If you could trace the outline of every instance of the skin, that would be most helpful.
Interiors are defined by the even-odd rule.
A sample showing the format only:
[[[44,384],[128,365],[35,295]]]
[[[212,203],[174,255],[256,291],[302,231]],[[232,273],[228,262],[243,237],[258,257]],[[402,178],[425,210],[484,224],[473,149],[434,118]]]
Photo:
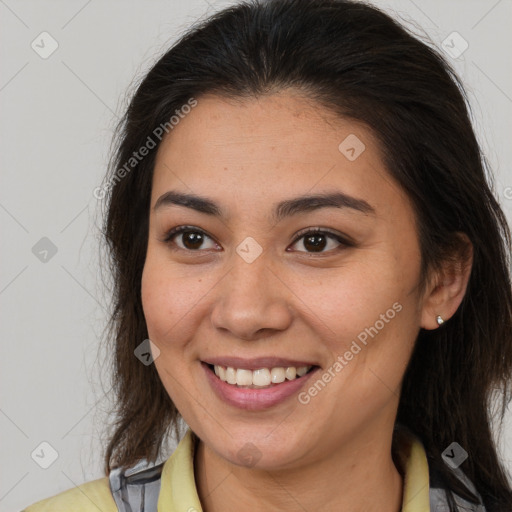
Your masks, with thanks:
[[[377,140],[365,125],[340,118],[290,89],[269,96],[235,102],[213,96],[198,97],[198,104],[164,139],[157,153],[153,182],[148,247],[142,281],[142,300],[150,338],[162,352],[154,362],[162,383],[188,425],[200,437],[193,466],[199,498],[206,512],[265,509],[271,511],[338,510],[396,512],[402,508],[403,481],[391,455],[392,432],[398,405],[401,381],[420,327],[437,329],[436,315],[448,320],[462,301],[469,274],[468,268],[452,262],[430,278],[425,290],[420,289],[420,250],[412,206],[408,198],[384,168]],[[264,411],[242,410],[222,402],[211,388],[199,361],[215,356],[274,356],[316,362],[325,372],[365,328],[372,325],[397,302],[403,307],[307,405],[299,403],[296,395]],[[348,208],[327,207],[287,217],[276,224],[269,217],[275,203],[301,195],[337,191],[368,202],[375,211],[364,213]],[[153,209],[159,197],[170,190],[210,197],[227,213],[220,219],[183,206],[168,205]],[[351,246],[326,237],[318,254],[297,232],[318,226],[352,239]],[[262,254],[249,264],[237,254],[236,247],[250,235],[262,247]],[[337,147],[349,134],[356,134],[366,149],[352,162]],[[166,232],[183,224],[205,233],[202,246],[181,235],[165,243]],[[236,455],[248,442],[258,447],[258,464],[242,463]]]

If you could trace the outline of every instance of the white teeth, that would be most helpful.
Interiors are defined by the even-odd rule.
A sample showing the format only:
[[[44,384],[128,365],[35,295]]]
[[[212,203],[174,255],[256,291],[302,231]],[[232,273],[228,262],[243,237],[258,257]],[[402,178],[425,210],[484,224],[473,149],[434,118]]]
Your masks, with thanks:
[[[282,383],[286,380],[290,381],[303,376],[312,368],[312,366],[290,367],[261,368],[253,371],[245,369],[236,369],[232,367],[226,367],[215,365],[214,370],[215,374],[223,381],[229,384],[236,385],[242,387],[267,387],[273,384],[278,384]]]
[[[308,370],[308,367],[298,367],[296,371],[297,375],[300,377],[306,374]]]
[[[278,368],[273,368],[271,371],[271,379],[272,383],[276,384],[284,382],[286,377],[285,376],[285,369],[281,367],[276,367]]]
[[[271,375],[270,370],[269,370],[265,368],[263,369],[259,369],[252,372],[252,380],[253,380],[252,384],[258,386],[267,386],[271,384]]]
[[[227,367],[226,370],[226,375],[225,373],[226,381],[230,384],[236,384],[236,371],[235,369],[231,367]]]
[[[297,371],[295,367],[287,367],[285,373],[286,378],[289,380],[294,380],[296,377]]]
[[[236,384],[240,386],[252,385],[253,381],[253,379],[252,372],[249,370],[243,369],[240,369],[236,370]]]

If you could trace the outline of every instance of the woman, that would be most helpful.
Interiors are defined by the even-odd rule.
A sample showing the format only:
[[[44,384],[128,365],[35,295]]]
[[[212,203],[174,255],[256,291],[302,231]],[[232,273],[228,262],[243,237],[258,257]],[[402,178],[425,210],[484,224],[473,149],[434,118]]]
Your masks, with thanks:
[[[104,188],[108,201],[105,229],[116,287],[113,319],[117,418],[105,456],[106,477],[26,508],[30,511],[57,510],[177,510],[346,510],[422,512],[430,510],[511,511],[512,491],[491,434],[490,400],[496,387],[504,390],[502,416],[508,399],[512,362],[512,298],[509,268],[510,236],[506,220],[487,182],[483,159],[471,125],[462,86],[442,57],[375,8],[357,2],[337,0],[272,0],[240,4],[219,12],[190,31],[159,60],[139,86],[119,130],[119,143]],[[169,459],[156,465],[171,430],[180,437],[180,418],[188,429]]]

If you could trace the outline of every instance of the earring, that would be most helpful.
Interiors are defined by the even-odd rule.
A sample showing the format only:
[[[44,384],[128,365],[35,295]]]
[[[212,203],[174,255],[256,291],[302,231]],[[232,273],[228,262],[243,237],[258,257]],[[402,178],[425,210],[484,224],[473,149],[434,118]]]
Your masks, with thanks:
[[[444,322],[444,320],[443,319],[439,314],[436,318],[437,323],[440,327]]]

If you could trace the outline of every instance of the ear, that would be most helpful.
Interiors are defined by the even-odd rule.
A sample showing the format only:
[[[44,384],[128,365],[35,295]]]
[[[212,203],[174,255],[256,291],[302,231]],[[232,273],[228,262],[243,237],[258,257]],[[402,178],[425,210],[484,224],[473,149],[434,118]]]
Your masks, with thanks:
[[[441,264],[438,270],[433,271],[424,294],[421,316],[421,327],[428,330],[432,330],[439,327],[436,317],[440,316],[445,322],[454,315],[463,299],[469,281],[473,260],[473,245],[465,233],[457,233],[455,247],[449,255]]]

